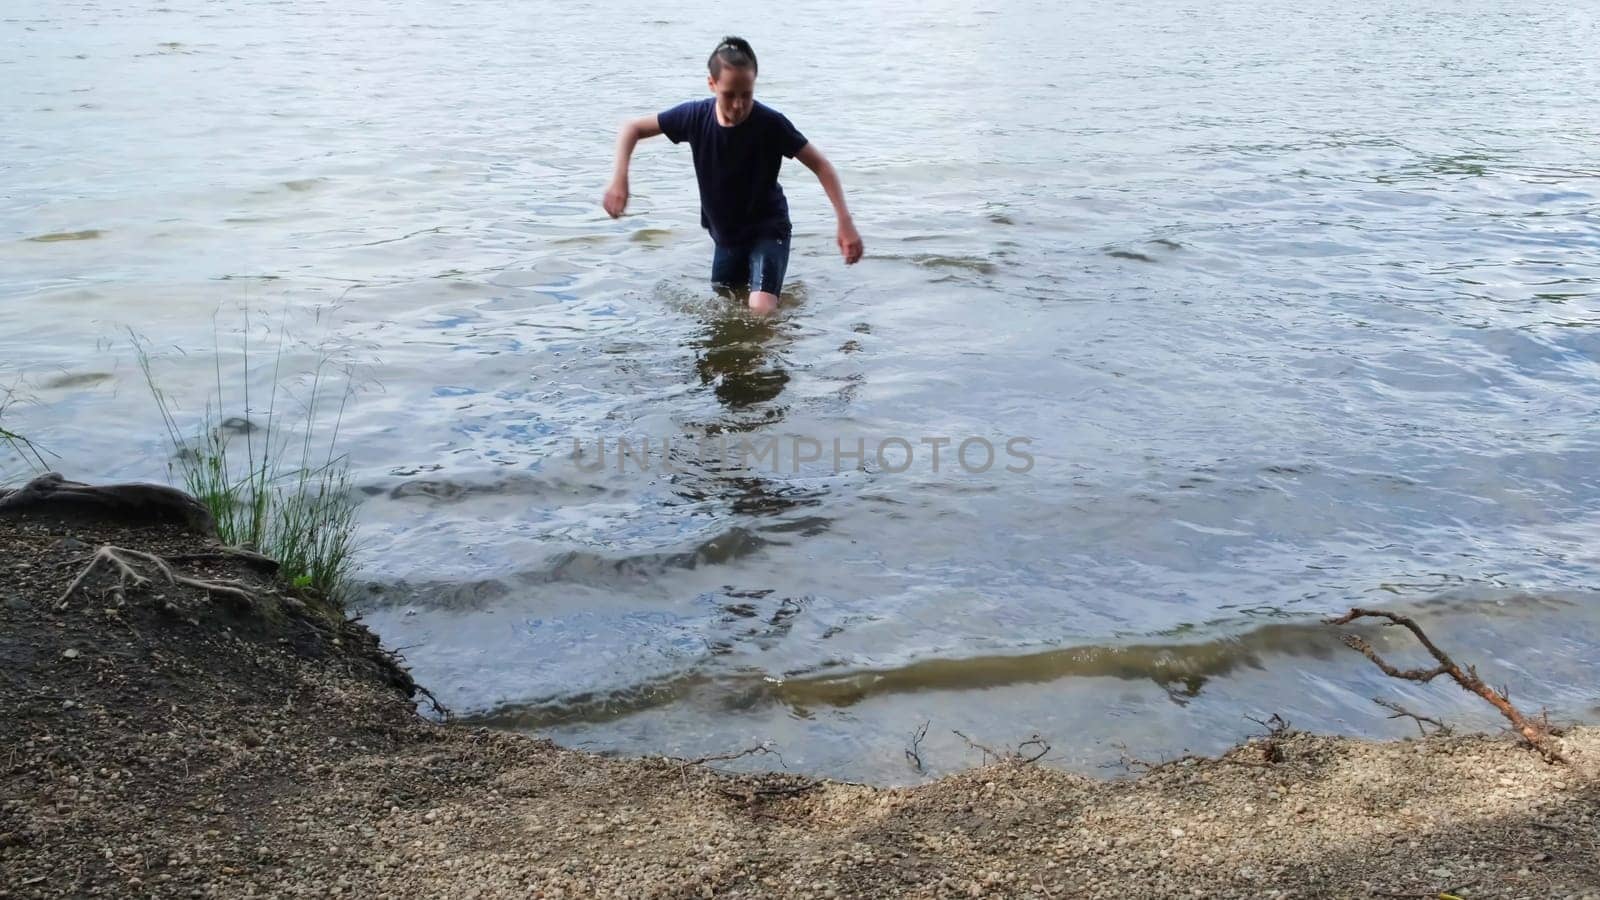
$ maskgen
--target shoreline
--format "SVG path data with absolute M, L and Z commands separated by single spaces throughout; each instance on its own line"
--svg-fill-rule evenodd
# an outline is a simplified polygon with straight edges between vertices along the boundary
M 1133 777 L 1101 780 L 1005 761 L 908 788 L 881 788 L 781 774 L 731 775 L 680 760 L 602 757 L 515 734 L 425 720 L 415 709 L 422 697 L 398 661 L 361 625 L 276 581 L 269 563 L 229 553 L 189 526 L 0 511 L 0 700 L 9 711 L 0 745 L 0 896 L 931 897 L 1325 896 L 1600 897 L 1600 728 L 1574 728 L 1560 740 L 1570 765 L 1551 765 L 1507 737 L 1465 734 L 1385 743 L 1291 732 L 1252 740 L 1219 757 L 1177 759 Z M 62 592 L 106 544 L 167 558 L 185 578 L 240 586 L 236 595 L 169 583 L 130 556 L 152 583 L 116 592 L 115 564 L 100 565 L 63 601 Z

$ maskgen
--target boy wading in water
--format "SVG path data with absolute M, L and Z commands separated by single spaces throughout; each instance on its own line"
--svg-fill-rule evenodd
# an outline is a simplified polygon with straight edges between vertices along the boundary
M 720 288 L 750 287 L 749 308 L 764 315 L 776 309 L 788 262 L 791 228 L 786 199 L 777 179 L 783 156 L 797 159 L 816 174 L 837 215 L 837 243 L 846 264 L 855 264 L 863 254 L 862 242 L 849 213 L 837 173 L 820 151 L 800 134 L 785 116 L 753 99 L 758 63 L 748 42 L 728 36 L 715 48 L 708 60 L 710 99 L 683 103 L 659 114 L 624 123 L 618 138 L 615 174 L 602 203 L 613 219 L 623 214 L 629 195 L 628 167 L 637 141 L 664 133 L 673 143 L 690 142 L 699 188 L 702 224 L 715 242 L 711 281 Z

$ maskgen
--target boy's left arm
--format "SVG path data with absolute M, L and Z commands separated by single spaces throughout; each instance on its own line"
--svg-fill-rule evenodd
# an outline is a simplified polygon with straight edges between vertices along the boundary
M 814 144 L 807 143 L 794 157 L 816 175 L 834 208 L 838 222 L 837 241 L 841 253 L 847 265 L 856 263 L 863 256 L 863 245 L 846 204 L 843 189 L 836 171 Z

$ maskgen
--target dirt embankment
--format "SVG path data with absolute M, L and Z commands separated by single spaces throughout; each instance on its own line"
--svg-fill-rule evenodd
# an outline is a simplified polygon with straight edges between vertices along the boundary
M 233 556 L 181 527 L 0 516 L 0 897 L 162 896 L 555 897 L 1178 897 L 1600 897 L 1600 732 L 1581 728 L 1563 738 L 1572 766 L 1551 766 L 1505 737 L 1464 736 L 1382 744 L 1296 734 L 1244 746 L 1220 759 L 1179 761 L 1127 780 L 1097 781 L 1032 766 L 996 765 L 911 789 L 881 789 L 777 775 L 758 778 L 723 775 L 676 761 L 604 759 L 521 737 L 429 722 L 416 715 L 407 679 L 362 626 L 288 593 L 261 562 Z M 107 559 L 64 601 L 62 592 L 106 544 L 160 556 L 185 578 L 238 582 L 242 595 L 168 583 L 147 559 L 126 557 L 151 583 L 118 591 L 118 565 Z

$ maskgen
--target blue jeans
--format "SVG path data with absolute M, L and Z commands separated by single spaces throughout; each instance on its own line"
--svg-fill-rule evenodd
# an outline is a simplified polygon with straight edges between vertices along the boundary
M 749 245 L 728 247 L 717 244 L 712 263 L 712 281 L 714 286 L 721 288 L 748 288 L 753 292 L 760 291 L 777 295 L 781 291 L 788 263 L 790 238 L 786 235 L 781 238 L 759 240 Z

